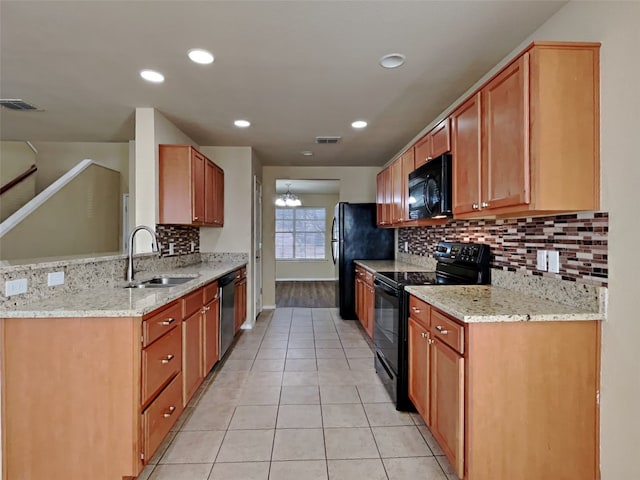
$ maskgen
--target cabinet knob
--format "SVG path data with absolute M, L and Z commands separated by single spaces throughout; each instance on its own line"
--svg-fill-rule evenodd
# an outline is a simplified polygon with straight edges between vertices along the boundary
M 432 160 L 434 158 L 430 156 L 427 156 L 426 159 L 428 161 Z
M 198 216 L 194 216 L 194 220 L 199 220 L 199 217 Z
M 481 205 L 482 208 L 488 208 L 489 206 L 488 202 L 482 202 Z
M 420 313 L 421 311 L 421 309 L 419 309 L 414 306 L 412 306 L 412 311 L 416 313 Z
M 175 406 L 171 406 L 168 408 L 168 412 L 165 412 L 163 415 L 164 418 L 169 418 L 175 412 L 176 408 Z
M 479 205 L 477 204 L 473 204 L 472 207 L 472 209 L 476 210 L 479 209 Z
M 428 334 L 424 332 L 421 332 L 421 337 L 423 338 L 427 338 L 428 336 Z
M 167 326 L 172 324 L 175 320 L 175 318 L 169 318 L 160 322 L 159 323 L 164 326 Z
M 434 343 L 435 343 L 433 339 L 429 338 L 428 340 L 428 344 L 430 345 Z
M 168 364 L 174 357 L 174 355 L 170 354 L 168 354 L 165 359 L 164 357 L 161 361 L 162 364 Z
M 435 327 L 436 329 L 440 334 L 445 335 L 449 333 L 448 330 L 444 329 L 443 327 L 438 325 L 438 326 Z

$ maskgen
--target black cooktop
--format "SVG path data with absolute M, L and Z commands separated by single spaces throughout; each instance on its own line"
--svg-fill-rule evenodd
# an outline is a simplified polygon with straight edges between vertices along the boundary
M 434 271 L 410 271 L 408 272 L 376 272 L 376 276 L 389 283 L 396 287 L 399 287 L 409 285 L 440 285 L 457 284 L 461 283 L 461 280 L 448 277 Z

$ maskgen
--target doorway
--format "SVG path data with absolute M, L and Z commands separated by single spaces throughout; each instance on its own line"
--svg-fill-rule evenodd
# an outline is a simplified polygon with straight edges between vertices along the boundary
M 263 306 L 262 291 L 262 184 L 255 174 L 254 177 L 254 243 L 253 247 L 254 261 L 254 283 L 253 287 L 254 305 L 254 320 L 262 311 Z

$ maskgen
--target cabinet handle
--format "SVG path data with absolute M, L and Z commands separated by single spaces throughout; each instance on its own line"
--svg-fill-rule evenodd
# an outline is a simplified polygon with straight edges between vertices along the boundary
M 168 354 L 165 359 L 164 357 L 161 361 L 162 364 L 168 364 L 174 357 L 174 355 L 170 354 Z
M 427 156 L 426 159 L 428 161 L 432 160 L 434 158 L 430 156 Z
M 428 340 L 428 344 L 430 345 L 436 342 L 432 339 L 430 337 Z
M 166 326 L 171 325 L 175 320 L 176 319 L 171 317 L 166 320 L 159 322 L 161 325 Z
M 169 411 L 163 414 L 164 419 L 165 418 L 169 418 L 175 412 L 176 408 L 175 406 L 170 406 L 168 410 L 170 410 Z
M 201 313 L 205 313 L 210 310 L 210 307 L 208 306 L 203 306 L 201 312 Z
M 449 333 L 448 330 L 445 329 L 441 326 L 435 326 L 436 329 L 440 334 L 445 335 Z
M 428 336 L 428 334 L 424 332 L 421 332 L 421 337 L 423 338 L 427 338 Z
M 481 205 L 482 208 L 487 208 L 489 207 L 489 203 L 487 202 L 482 202 Z
M 412 307 L 412 311 L 416 313 L 420 313 L 421 311 L 421 309 L 419 309 L 414 306 Z
M 473 204 L 472 207 L 472 209 L 476 210 L 479 209 L 479 205 L 477 204 Z

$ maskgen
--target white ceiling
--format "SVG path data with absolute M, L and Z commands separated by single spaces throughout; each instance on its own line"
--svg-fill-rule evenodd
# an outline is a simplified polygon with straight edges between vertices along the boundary
M 136 107 L 155 107 L 200 145 L 252 146 L 264 165 L 382 165 L 494 65 L 567 2 L 561 1 L 180 1 L 1 1 L 0 6 L 0 97 L 26 99 L 45 111 L 28 113 L 0 109 L 0 136 L 1 140 L 120 142 L 134 139 L 134 112 Z M 207 66 L 192 64 L 185 53 L 196 46 L 214 53 L 216 62 Z M 398 69 L 386 70 L 377 65 L 379 57 L 396 52 L 405 54 L 408 62 Z M 137 73 L 145 67 L 164 72 L 166 83 L 159 85 L 145 83 Z M 342 136 L 338 145 L 314 145 L 315 136 Z M 240 117 L 253 122 L 249 129 L 238 129 L 231 123 Z M 369 127 L 358 132 L 349 125 L 358 118 L 369 122 Z M 315 152 L 311 158 L 300 155 L 303 149 Z

